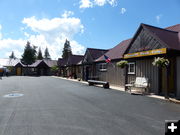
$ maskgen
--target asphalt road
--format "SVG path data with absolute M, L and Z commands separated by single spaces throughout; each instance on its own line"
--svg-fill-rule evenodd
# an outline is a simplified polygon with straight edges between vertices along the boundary
M 119 91 L 105 89 L 67 80 L 63 80 L 59 78 L 47 77 L 5 77 L 0 82 L 0 135 L 164 135 L 165 126 L 164 121 L 170 119 L 180 119 L 180 105 L 164 101 L 143 96 L 131 95 L 127 93 Z M 3 96 L 11 93 L 20 93 L 25 95 L 18 97 L 7 98 Z

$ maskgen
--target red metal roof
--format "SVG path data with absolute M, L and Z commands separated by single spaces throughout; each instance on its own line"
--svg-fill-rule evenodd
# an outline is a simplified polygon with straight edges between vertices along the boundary
M 58 66 L 63 66 L 72 65 L 76 65 L 82 60 L 84 56 L 82 55 L 72 55 L 67 58 L 69 59 L 65 59 L 59 58 L 58 61 Z
M 129 39 L 125 40 L 121 42 L 113 48 L 111 49 L 107 52 L 104 54 L 107 56 L 112 60 L 114 59 L 118 59 L 123 58 L 124 53 L 128 47 L 131 40 L 132 39 Z M 97 59 L 96 58 L 96 62 L 102 61 L 106 61 L 105 60 L 103 55 Z
M 143 26 L 149 30 L 152 34 L 158 38 L 167 45 L 167 48 L 178 50 L 180 50 L 180 24 L 178 24 L 168 27 L 164 29 L 152 26 L 145 24 L 141 24 L 141 26 Z M 117 59 L 123 58 L 123 56 L 126 50 L 129 46 L 130 43 L 132 39 L 128 39 L 121 42 L 113 48 L 111 49 L 107 52 L 104 54 L 107 56 L 112 60 Z M 103 55 L 97 59 L 96 58 L 96 62 L 104 61 L 105 60 Z
M 92 57 L 93 59 L 94 60 L 95 60 L 104 54 L 109 50 L 107 49 L 101 49 L 91 48 L 87 48 L 87 49 Z
M 165 29 L 173 31 L 180 32 L 180 24 L 177 24 L 166 28 Z

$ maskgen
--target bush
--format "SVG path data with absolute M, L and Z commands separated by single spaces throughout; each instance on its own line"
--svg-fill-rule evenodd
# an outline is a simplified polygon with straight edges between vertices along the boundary
M 156 57 L 158 58 L 155 57 L 154 61 L 151 63 L 155 66 L 160 67 L 167 67 L 169 64 L 169 60 L 164 58 L 165 57 Z
M 117 63 L 116 65 L 121 68 L 124 68 L 126 65 L 127 67 L 128 61 L 124 60 L 122 60 L 118 62 Z
M 51 69 L 52 72 L 58 72 L 58 68 L 59 70 L 58 66 L 54 65 L 56 66 L 52 66 Z

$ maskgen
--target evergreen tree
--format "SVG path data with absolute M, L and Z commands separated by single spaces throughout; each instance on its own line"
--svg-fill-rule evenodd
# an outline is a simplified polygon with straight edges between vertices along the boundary
M 11 59 L 16 59 L 15 54 L 14 56 L 14 51 L 12 51 L 11 55 L 8 57 Z
M 41 48 L 39 48 L 37 58 L 38 60 L 42 60 L 43 58 L 41 50 Z
M 44 53 L 44 58 L 47 59 L 51 59 L 47 46 Z
M 36 52 L 37 54 L 36 48 L 38 47 L 34 46 L 31 46 L 29 41 L 27 41 L 27 43 L 25 47 L 24 52 L 22 56 L 21 62 L 26 65 L 29 65 L 35 62 L 36 58 Z
M 71 54 L 72 56 L 71 45 L 70 47 L 70 43 L 66 38 L 65 44 L 64 42 L 64 47 L 62 52 L 63 54 L 62 53 L 62 58 L 65 59 L 69 57 Z

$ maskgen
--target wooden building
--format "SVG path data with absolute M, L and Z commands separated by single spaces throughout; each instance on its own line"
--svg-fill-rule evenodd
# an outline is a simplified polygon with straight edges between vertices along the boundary
M 53 75 L 53 71 L 52 73 L 51 69 L 53 66 L 57 66 L 57 62 L 56 60 L 44 59 L 42 60 L 36 60 L 33 64 L 29 65 L 28 66 L 24 65 L 24 75 L 25 73 L 25 69 L 28 69 L 28 71 L 27 75 L 31 75 L 44 76 Z
M 22 64 L 20 59 L 0 59 L 0 63 L 3 67 L 8 69 L 9 71 L 9 75 L 19 75 L 17 76 L 26 75 L 33 75 L 37 76 L 46 75 L 52 75 L 51 67 L 57 65 L 57 61 L 55 60 L 44 59 L 42 60 L 36 60 L 33 64 L 29 65 L 26 65 Z
M 66 59 L 59 58 L 58 60 L 59 72 L 59 76 L 65 77 L 76 78 L 74 79 L 78 78 L 81 78 L 82 76 L 81 62 L 84 56 L 82 55 L 71 55 Z
M 113 48 L 111 49 L 103 55 L 97 59 L 96 60 L 95 62 L 96 66 L 96 76 L 98 76 L 100 80 L 109 82 L 112 85 L 116 85 L 122 87 L 124 87 L 125 83 L 125 76 L 124 69 L 122 69 L 116 66 L 116 63 L 123 59 L 123 57 L 124 53 L 129 45 L 129 43 L 131 40 L 132 39 L 128 39 L 121 42 Z M 105 60 L 104 55 L 105 55 L 111 59 L 111 61 L 110 63 L 106 63 Z
M 22 73 L 23 65 L 20 60 L 21 59 L 0 59 L 0 64 L 3 69 L 4 67 L 4 71 L 8 70 L 8 74 L 11 75 L 21 75 Z
M 128 48 L 125 53 L 124 58 L 125 59 L 131 64 L 129 68 L 131 72 L 130 74 L 127 74 L 127 78 L 128 82 L 133 81 L 134 81 L 136 77 L 144 77 L 148 78 L 149 82 L 149 87 L 148 92 L 157 94 L 164 95 L 166 91 L 168 92 L 169 96 L 180 98 L 180 88 L 178 83 L 178 78 L 180 78 L 178 69 L 180 68 L 179 62 L 180 52 L 180 24 L 166 28 L 164 29 L 144 24 L 141 24 L 131 41 Z M 166 58 L 170 61 L 170 65 L 168 66 L 168 70 L 167 72 L 165 68 L 159 68 L 152 65 L 152 61 L 153 62 L 155 57 L 162 57 Z
M 83 77 L 82 79 L 87 81 L 89 79 L 98 79 L 98 76 L 96 76 L 96 69 L 95 60 L 100 57 L 109 50 L 102 49 L 88 48 L 87 48 L 83 59 L 82 62 L 82 67 L 83 65 L 82 70 L 83 70 L 82 73 L 83 73 L 82 77 Z

